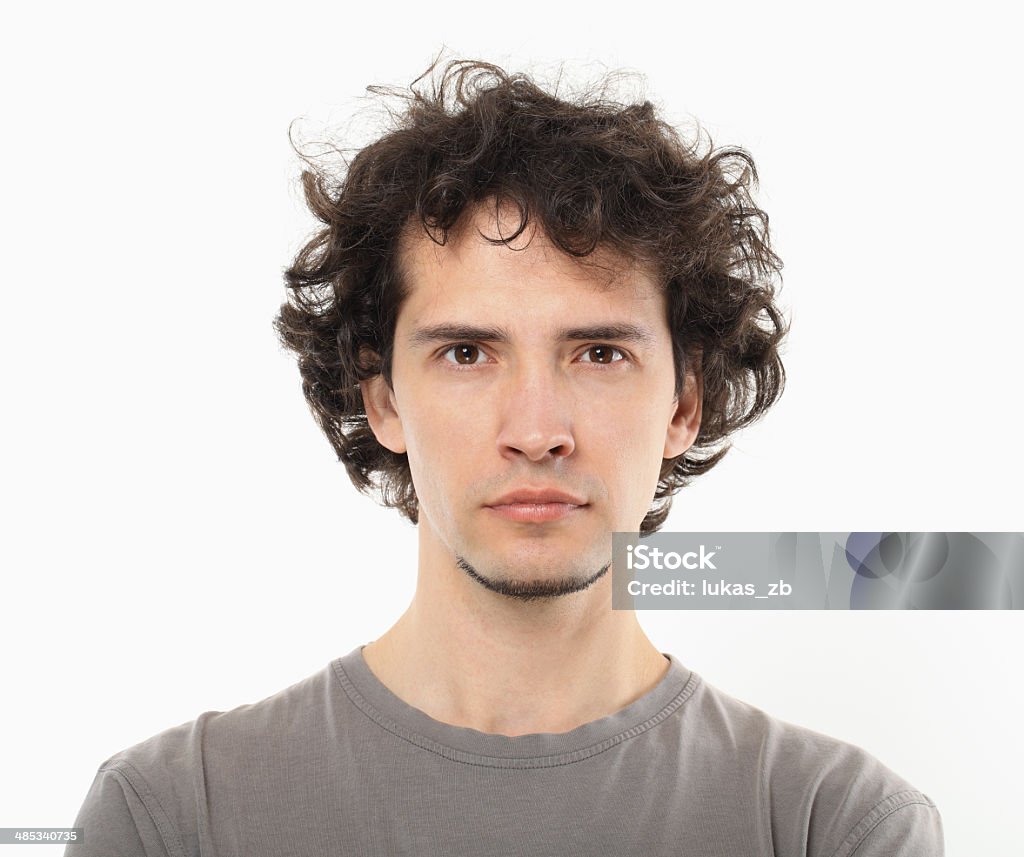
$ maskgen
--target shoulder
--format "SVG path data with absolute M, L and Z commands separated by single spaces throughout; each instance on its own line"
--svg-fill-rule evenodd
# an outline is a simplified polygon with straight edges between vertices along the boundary
M 941 855 L 941 819 L 932 800 L 864 749 L 850 743 L 777 718 L 718 689 L 701 679 L 694 696 L 694 714 L 701 725 L 701 740 L 710 741 L 721 759 L 733 759 L 735 777 L 756 777 L 760 813 L 775 853 L 867 856 L 886 853 L 885 846 L 870 843 L 904 842 L 905 855 Z
M 225 711 L 206 711 L 193 720 L 168 729 L 115 754 L 104 762 L 100 767 L 138 771 L 154 781 L 178 783 L 189 778 L 198 756 L 212 753 L 234 754 L 238 750 L 251 747 L 254 742 L 286 742 L 297 737 L 301 738 L 310 726 L 323 719 L 324 704 L 329 693 L 331 665 L 324 669 L 257 702 L 244 704 Z
M 299 754 L 327 718 L 332 665 L 325 669 L 264 699 L 225 711 L 206 711 L 193 720 L 168 729 L 114 754 L 100 765 L 94 784 L 82 808 L 82 816 L 103 824 L 133 824 L 144 838 L 156 839 L 169 854 L 201 853 L 202 821 L 196 813 L 225 780 L 236 783 L 257 772 L 268 756 Z

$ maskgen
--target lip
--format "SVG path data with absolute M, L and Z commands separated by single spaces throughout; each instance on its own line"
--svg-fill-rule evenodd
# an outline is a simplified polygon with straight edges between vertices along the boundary
M 587 505 L 584 500 L 566 492 L 553 488 L 528 488 L 524 487 L 510 491 L 486 505 L 491 507 L 514 504 L 565 504 L 577 506 Z
M 582 499 L 558 489 L 546 488 L 521 488 L 509 492 L 484 506 L 490 511 L 512 521 L 531 523 L 540 523 L 561 520 L 579 511 L 588 504 Z

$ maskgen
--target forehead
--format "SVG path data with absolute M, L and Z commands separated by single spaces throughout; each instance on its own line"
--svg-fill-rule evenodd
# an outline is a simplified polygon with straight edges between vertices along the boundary
M 507 244 L 487 240 L 512 235 L 519 226 L 519 214 L 492 206 L 480 206 L 465 213 L 442 246 L 430 238 L 417 221 L 407 228 L 400 242 L 398 264 L 405 295 L 399 315 L 400 321 L 453 312 L 474 314 L 509 313 L 535 321 L 567 322 L 566 313 L 613 316 L 636 315 L 665 319 L 665 296 L 652 270 L 603 246 L 582 260 L 560 250 L 532 220 L 521 234 Z

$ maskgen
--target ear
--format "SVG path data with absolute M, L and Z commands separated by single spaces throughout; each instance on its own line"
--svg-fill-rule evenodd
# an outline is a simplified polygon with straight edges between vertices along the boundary
M 703 383 L 699 357 L 692 361 L 692 365 L 686 374 L 683 390 L 676 401 L 676 409 L 667 428 L 663 458 L 670 459 L 680 456 L 694 444 L 699 431 L 702 413 Z
M 404 436 L 404 432 L 394 392 L 387 383 L 382 375 L 378 374 L 369 379 L 360 382 L 360 389 L 368 422 L 379 443 L 394 453 L 404 453 L 407 449 Z

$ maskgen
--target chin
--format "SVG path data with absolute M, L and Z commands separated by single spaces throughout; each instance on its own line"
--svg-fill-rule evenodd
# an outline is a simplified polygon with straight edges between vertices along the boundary
M 475 564 L 463 557 L 458 557 L 457 566 L 475 583 L 498 595 L 520 601 L 548 601 L 587 590 L 607 574 L 611 563 L 596 562 L 594 567 L 580 568 L 578 556 L 571 567 L 566 564 L 539 566 L 532 564 L 528 566 L 520 565 L 511 570 L 507 563 Z
M 473 552 L 460 557 L 489 578 L 520 582 L 535 581 L 547 581 L 560 578 L 575 577 L 590 577 L 611 560 L 610 546 L 608 551 L 591 551 L 586 554 L 579 550 L 559 551 L 530 550 L 524 551 L 515 551 L 499 554 L 492 552 Z

